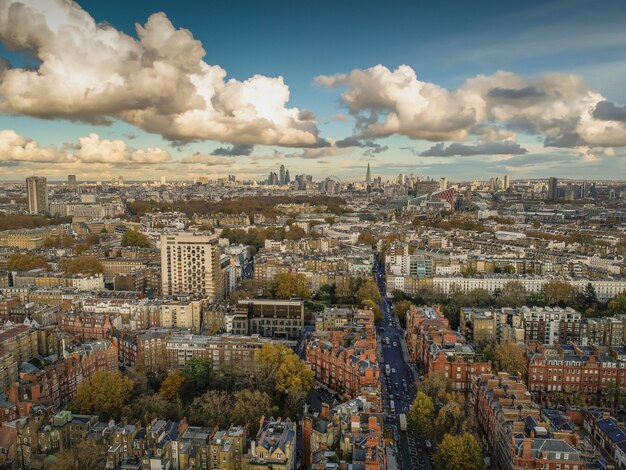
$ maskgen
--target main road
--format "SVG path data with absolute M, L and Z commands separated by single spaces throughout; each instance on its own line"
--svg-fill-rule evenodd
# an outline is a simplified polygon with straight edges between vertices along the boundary
M 385 282 L 384 264 L 377 263 L 374 272 L 374 276 L 381 294 L 379 305 L 384 318 L 378 327 L 378 338 L 381 355 L 379 359 L 381 370 L 381 382 L 383 394 L 383 403 L 386 420 L 393 427 L 399 453 L 398 459 L 402 469 L 407 470 L 417 468 L 429 468 L 429 461 L 427 456 L 418 452 L 419 442 L 406 432 L 400 430 L 399 414 L 407 413 L 415 397 L 414 376 L 405 356 L 406 346 L 403 329 L 399 325 L 395 313 L 392 299 L 387 297 Z M 389 365 L 390 375 L 386 374 L 386 365 Z M 390 407 L 393 401 L 394 410 Z

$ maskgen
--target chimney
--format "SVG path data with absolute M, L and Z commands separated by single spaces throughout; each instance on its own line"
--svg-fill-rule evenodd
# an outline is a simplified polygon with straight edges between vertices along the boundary
M 328 404 L 326 403 L 322 403 L 320 412 L 319 417 L 323 419 L 326 419 L 329 415 L 330 408 Z
M 533 439 L 531 438 L 525 438 L 523 439 L 522 452 L 522 458 L 525 459 L 530 459 L 531 457 L 531 451 Z

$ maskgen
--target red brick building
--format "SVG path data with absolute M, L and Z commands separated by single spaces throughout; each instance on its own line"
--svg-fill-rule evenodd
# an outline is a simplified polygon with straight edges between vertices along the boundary
M 374 388 L 380 391 L 380 372 L 376 350 L 377 346 L 373 311 L 365 310 L 355 314 L 351 322 L 340 328 L 329 331 L 316 331 L 305 347 L 305 359 L 314 373 L 317 380 L 340 393 L 347 399 L 357 397 L 363 388 Z
M 615 384 L 620 388 L 622 393 L 626 393 L 626 348 L 622 347 L 581 346 L 575 344 L 546 346 L 534 342 L 529 353 L 528 380 L 528 388 L 538 402 L 551 402 L 556 394 L 568 400 L 581 395 L 588 404 L 606 404 L 607 398 L 606 391 Z
M 422 362 L 424 354 L 422 341 L 424 333 L 430 331 L 445 331 L 449 330 L 449 322 L 438 309 L 425 307 L 421 308 L 411 305 L 406 315 L 406 342 L 410 358 L 414 362 Z
M 102 314 L 89 315 L 74 313 L 68 314 L 60 314 L 58 317 L 58 330 L 65 331 L 81 341 L 89 341 L 103 339 L 110 339 L 114 328 L 121 328 L 121 317 Z

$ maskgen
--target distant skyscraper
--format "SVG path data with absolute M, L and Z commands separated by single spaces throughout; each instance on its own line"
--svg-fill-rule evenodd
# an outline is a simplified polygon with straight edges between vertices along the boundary
M 281 165 L 279 171 L 279 182 L 278 180 L 279 185 L 283 185 L 285 182 L 285 166 L 283 165 Z
M 165 176 L 161 176 L 160 179 L 160 183 L 161 185 L 165 185 L 166 183 L 166 178 Z
M 367 166 L 366 177 L 365 182 L 368 187 L 371 185 L 371 173 L 370 166 L 369 162 Z
M 558 197 L 558 179 L 555 177 L 550 177 L 548 181 L 548 199 L 551 200 L 556 200 Z
M 162 235 L 160 240 L 161 252 L 162 289 L 163 295 L 188 294 L 200 294 L 205 297 L 211 302 L 221 299 L 223 291 L 222 281 L 223 277 L 220 267 L 220 255 L 217 246 L 217 235 L 202 236 L 186 233 L 182 233 L 174 235 Z
M 289 184 L 291 182 L 289 170 L 287 169 L 285 173 L 284 182 L 284 184 Z
M 439 190 L 446 190 L 448 187 L 448 185 L 446 177 L 441 177 L 439 181 Z
M 508 174 L 504 176 L 504 190 L 508 190 L 510 186 L 510 181 L 509 176 Z
M 26 187 L 28 199 L 28 207 L 29 213 L 33 214 L 44 213 L 48 211 L 48 200 L 47 179 L 44 177 L 33 176 L 26 178 Z
M 77 188 L 77 180 L 76 175 L 68 175 L 68 186 L 70 190 L 75 191 Z

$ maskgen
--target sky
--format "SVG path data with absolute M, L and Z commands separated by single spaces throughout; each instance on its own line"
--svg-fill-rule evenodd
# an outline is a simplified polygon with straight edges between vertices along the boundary
M 368 162 L 374 176 L 391 177 L 403 172 L 464 181 L 509 174 L 512 179 L 548 177 L 608 179 L 626 179 L 626 8 L 622 0 L 510 1 L 343 1 L 291 2 L 158 0 L 138 1 L 0 0 L 0 180 L 16 180 L 35 174 L 57 180 L 76 173 L 80 180 L 104 180 L 119 176 L 129 179 L 189 179 L 235 174 L 241 179 L 260 179 L 284 164 L 292 175 L 307 173 L 318 179 L 333 175 L 343 181 L 363 180 Z

